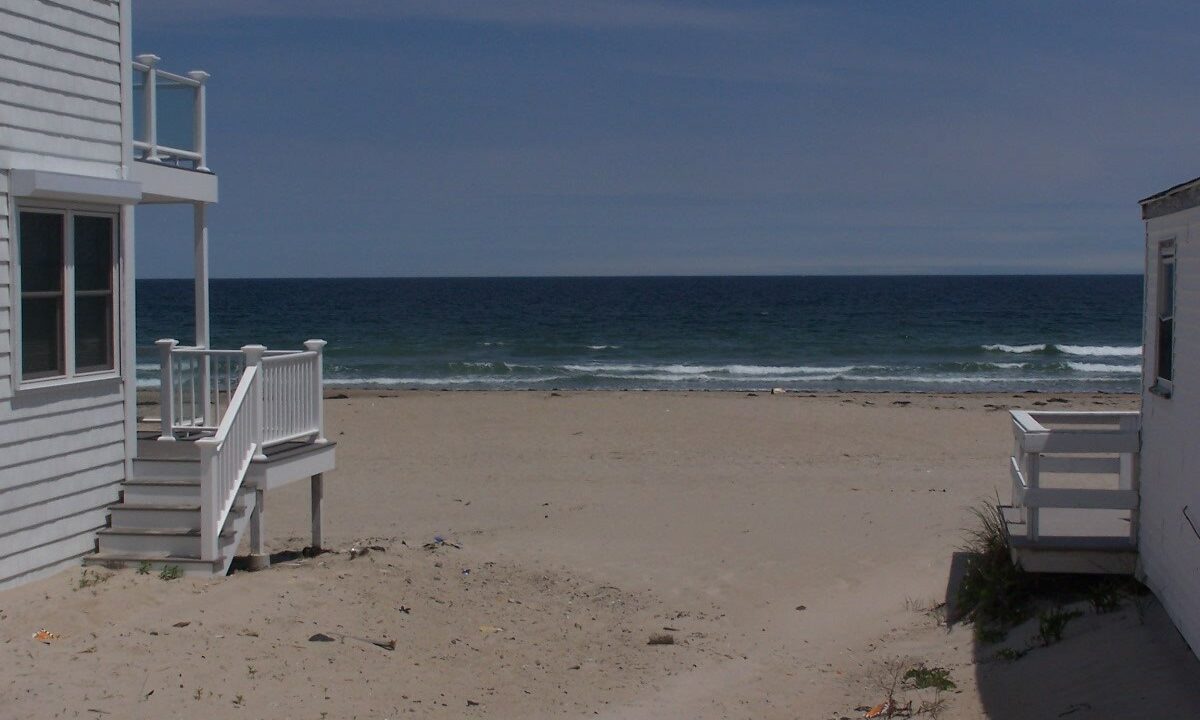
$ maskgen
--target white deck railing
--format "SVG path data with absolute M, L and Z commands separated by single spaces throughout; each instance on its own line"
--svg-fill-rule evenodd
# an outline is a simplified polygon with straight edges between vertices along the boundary
M 133 63 L 135 102 L 141 105 L 136 120 L 137 131 L 133 144 L 138 159 L 153 162 L 162 162 L 209 173 L 206 160 L 206 82 L 210 75 L 203 71 L 191 71 L 185 76 L 170 73 L 157 68 L 159 57 L 150 54 L 138 55 Z
M 220 533 L 231 510 L 252 461 L 261 449 L 261 405 L 262 367 L 258 364 L 249 364 L 243 372 L 223 419 L 214 436 L 197 439 L 201 468 L 200 509 L 201 559 L 211 561 L 220 558 Z
M 1136 412 L 1038 412 L 1012 411 L 1015 446 L 1010 462 L 1012 481 L 1012 505 L 1019 510 L 1026 525 L 1026 540 L 1036 542 L 1040 536 L 1040 509 L 1120 510 L 1130 513 L 1129 539 L 1136 544 L 1139 500 L 1137 470 L 1140 445 L 1140 414 Z M 1057 473 L 1116 476 L 1116 488 L 1042 487 L 1042 473 Z
M 181 435 L 209 435 L 217 433 L 228 415 L 234 411 L 233 399 L 239 390 L 249 367 L 258 367 L 260 377 L 254 397 L 261 407 L 256 438 L 261 456 L 262 449 L 279 443 L 303 439 L 324 440 L 322 385 L 324 340 L 308 340 L 303 351 L 269 350 L 262 346 L 250 345 L 238 350 L 216 350 L 207 348 L 180 346 L 175 339 L 156 341 L 160 357 L 160 423 L 159 440 L 172 441 Z

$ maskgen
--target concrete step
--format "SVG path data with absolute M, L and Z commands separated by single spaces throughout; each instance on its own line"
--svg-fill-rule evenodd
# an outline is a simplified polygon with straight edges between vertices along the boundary
M 204 561 L 197 558 L 174 556 L 163 553 L 126 553 L 101 552 L 84 556 L 83 561 L 85 565 L 101 566 L 112 569 L 127 568 L 144 568 L 149 573 L 157 575 L 166 567 L 178 567 L 183 574 L 189 576 L 210 576 L 225 565 L 224 559 L 213 561 Z

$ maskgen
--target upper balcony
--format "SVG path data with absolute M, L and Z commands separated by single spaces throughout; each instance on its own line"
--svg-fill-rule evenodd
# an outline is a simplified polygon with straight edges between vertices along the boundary
M 206 85 L 209 75 L 203 71 L 192 71 L 183 76 L 158 68 L 159 56 L 146 54 L 137 56 L 133 64 L 133 140 L 134 156 L 133 179 L 142 183 L 144 203 L 217 202 L 217 177 L 207 166 Z

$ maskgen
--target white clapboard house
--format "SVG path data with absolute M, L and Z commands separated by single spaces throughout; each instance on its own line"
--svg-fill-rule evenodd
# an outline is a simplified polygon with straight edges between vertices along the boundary
M 1026 570 L 1047 572 L 1134 573 L 1155 592 L 1194 651 L 1200 652 L 1200 182 L 1200 177 L 1140 201 L 1146 229 L 1142 399 L 1140 412 L 1012 412 L 1016 447 L 1010 464 L 1013 487 L 1012 505 L 1006 508 L 1014 557 Z
M 263 564 L 263 492 L 291 481 L 312 478 L 314 545 L 320 545 L 321 474 L 334 467 L 334 446 L 322 436 L 322 341 L 309 341 L 295 351 L 248 346 L 235 350 L 209 349 L 206 206 L 217 201 L 218 181 L 206 158 L 206 73 L 167 73 L 156 56 L 131 54 L 130 0 L 0 0 L 0 587 L 13 585 L 81 563 L 173 565 L 190 574 L 224 573 L 248 527 L 253 564 Z M 136 244 L 160 241 L 153 237 L 133 238 L 136 207 L 148 203 L 184 203 L 193 207 L 194 245 L 177 249 L 195 257 L 195 337 L 192 343 L 158 342 L 161 388 L 139 421 L 134 337 Z

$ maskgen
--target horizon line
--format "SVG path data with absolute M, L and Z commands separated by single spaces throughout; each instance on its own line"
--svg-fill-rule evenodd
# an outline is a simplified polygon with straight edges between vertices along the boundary
M 855 278 L 894 277 L 903 278 L 926 277 L 1144 277 L 1145 273 L 1141 272 L 1009 272 L 975 273 L 956 272 L 942 273 L 823 273 L 804 274 L 796 273 L 772 274 L 645 274 L 628 275 L 616 274 L 586 275 L 575 274 L 515 275 L 396 275 L 268 276 L 236 276 L 210 277 L 209 281 L 216 280 L 392 280 L 507 279 L 680 279 L 721 278 Z M 172 277 L 136 277 L 135 280 L 167 281 L 171 280 L 194 281 L 193 275 Z

